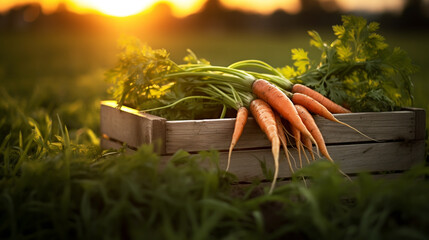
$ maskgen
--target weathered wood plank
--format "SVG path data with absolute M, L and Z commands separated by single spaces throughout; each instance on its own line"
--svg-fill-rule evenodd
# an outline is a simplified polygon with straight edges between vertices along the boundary
M 224 150 L 229 148 L 229 146 L 234 128 L 235 119 L 232 118 L 228 119 L 205 120 L 185 121 L 167 121 L 166 126 L 166 152 L 171 153 L 181 149 L 189 151 L 198 151 L 210 149 Z M 262 132 L 254 119 L 250 118 L 247 123 L 236 149 L 264 147 L 270 146 L 270 144 L 266 137 Z
M 425 149 L 425 140 L 423 139 L 421 140 L 417 140 L 412 142 L 411 158 L 414 162 L 413 161 L 412 165 L 418 164 L 424 162 L 425 154 L 426 154 Z
M 142 113 L 134 109 L 126 107 L 122 107 L 121 110 L 117 109 L 115 101 L 103 101 L 101 106 L 100 115 L 100 125 L 101 133 L 106 135 L 110 138 L 122 142 L 124 142 L 133 147 L 137 147 L 145 143 L 150 144 L 154 144 L 156 151 L 162 154 L 165 153 L 165 125 L 166 119 L 145 113 Z
M 404 174 L 401 172 L 397 172 L 395 173 L 385 173 L 371 174 L 371 178 L 380 180 L 383 179 L 388 180 L 392 180 L 400 178 Z M 292 181 L 291 178 L 281 178 L 283 179 L 278 179 L 277 184 L 276 186 L 280 186 L 288 184 Z M 272 182 L 268 181 L 263 181 L 257 186 L 265 188 L 269 188 Z M 246 187 L 246 185 L 250 185 L 252 183 L 250 182 L 240 182 L 234 185 L 241 187 Z M 354 175 L 349 177 L 353 181 L 359 178 L 358 175 Z M 307 186 L 311 186 L 311 179 L 306 179 L 306 182 Z
M 424 150 L 425 144 L 423 139 L 416 141 L 396 142 L 374 143 L 368 143 L 345 145 L 336 145 L 328 146 L 328 150 L 336 163 L 338 164 L 341 170 L 348 174 L 364 172 L 397 171 L 407 170 L 413 165 L 424 162 Z M 261 161 L 265 163 L 268 169 L 274 169 L 271 151 L 268 147 L 267 149 L 247 150 L 237 150 L 233 152 L 232 160 L 230 168 L 230 172 L 236 175 L 240 181 L 251 181 L 255 179 L 265 179 L 261 167 Z M 280 159 L 280 165 L 279 178 L 291 177 L 291 173 L 287 164 L 283 150 Z M 107 139 L 102 139 L 101 143 L 103 148 L 119 148 L 123 146 L 120 143 L 111 141 Z M 227 159 L 227 152 L 220 152 L 219 159 L 221 168 L 225 168 Z M 296 149 L 290 149 L 290 153 L 295 160 L 297 164 L 292 163 L 295 171 L 295 166 L 299 166 L 298 159 L 298 155 Z M 162 161 L 166 162 L 170 159 L 171 155 L 162 155 Z M 307 165 L 305 158 L 303 158 L 303 166 Z M 127 153 L 131 153 L 135 150 L 128 149 Z M 204 168 L 208 165 L 202 165 Z
M 166 121 L 166 152 L 171 153 L 183 148 L 188 151 L 197 151 L 209 149 L 213 149 L 224 150 L 228 149 L 233 130 L 235 119 L 219 119 L 215 120 L 174 121 Z M 347 123 L 373 138 L 381 141 L 402 140 L 412 140 L 415 136 L 415 115 L 413 111 L 397 111 L 395 112 L 361 113 L 341 114 L 335 114 L 338 119 Z M 359 142 L 367 142 L 369 140 L 348 127 L 338 124 L 315 115 L 315 120 L 321 131 L 327 144 Z M 264 147 L 269 147 L 270 143 L 257 125 L 253 118 L 249 118 L 248 122 L 238 143 L 235 149 L 244 149 Z
M 399 142 L 373 143 L 367 143 L 347 145 L 336 145 L 328 146 L 328 150 L 334 160 L 339 166 L 341 170 L 348 174 L 364 172 L 393 171 L 407 170 L 413 165 L 424 161 L 424 139 L 419 141 Z M 248 150 L 238 150 L 233 152 L 232 161 L 230 167 L 230 172 L 234 173 L 240 181 L 251 181 L 254 179 L 263 179 L 264 177 L 261 168 L 260 161 L 264 161 L 268 168 L 274 169 L 271 150 L 267 149 Z M 290 177 L 291 173 L 289 169 L 283 152 L 281 152 L 279 178 Z M 220 159 L 220 167 L 225 169 L 227 158 L 227 152 L 221 152 L 219 157 Z M 290 151 L 294 159 L 298 162 L 298 155 L 296 149 L 291 149 Z M 163 161 L 168 161 L 171 155 L 163 156 Z M 303 166 L 307 165 L 306 160 L 303 158 Z
M 404 108 L 407 110 L 413 111 L 415 114 L 415 139 L 417 140 L 421 140 L 425 139 L 426 131 L 426 113 L 424 109 L 418 108 Z
M 393 111 L 391 112 L 365 112 L 345 114 L 334 114 L 338 119 L 354 127 L 365 134 L 379 141 L 404 140 L 415 140 L 415 113 L 412 111 Z M 354 142 L 365 142 L 369 141 L 367 138 L 359 134 L 353 130 L 343 125 L 330 121 L 318 116 L 315 116 L 315 120 L 324 136 L 327 144 Z
M 410 168 L 412 164 L 423 161 L 423 155 L 418 156 L 412 154 L 413 146 L 411 142 L 407 143 L 401 142 L 390 142 L 388 143 L 374 143 L 347 145 L 329 146 L 328 149 L 332 157 L 339 166 L 341 170 L 347 173 L 372 172 L 377 171 L 384 171 L 405 170 Z M 268 168 L 274 169 L 271 153 L 269 149 L 266 150 L 262 150 L 235 152 L 230 168 L 233 173 L 237 175 L 239 179 L 243 180 L 252 179 L 256 177 L 261 179 L 262 175 L 259 160 L 265 160 Z M 280 177 L 290 177 L 291 173 L 288 169 L 284 155 L 282 155 L 281 166 L 279 174 Z M 225 166 L 226 152 L 221 155 L 221 166 Z M 297 152 L 293 149 L 291 152 L 294 158 L 298 159 Z M 305 159 L 303 164 L 306 165 Z M 254 169 L 257 169 L 256 173 Z

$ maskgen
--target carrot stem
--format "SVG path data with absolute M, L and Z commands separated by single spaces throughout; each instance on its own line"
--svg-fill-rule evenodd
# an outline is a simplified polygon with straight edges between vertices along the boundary
M 142 112 L 147 112 L 159 110 L 169 108 L 174 106 L 180 103 L 181 102 L 191 99 L 203 99 L 212 100 L 221 103 L 221 101 L 213 97 L 205 96 L 189 96 L 180 99 L 168 105 L 163 106 L 149 109 L 142 110 Z

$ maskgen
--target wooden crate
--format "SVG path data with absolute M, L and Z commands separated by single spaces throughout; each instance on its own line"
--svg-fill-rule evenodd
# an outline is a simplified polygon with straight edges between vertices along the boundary
M 316 116 L 315 120 L 324 137 L 331 155 L 334 160 L 345 173 L 352 174 L 362 172 L 385 172 L 396 173 L 408 169 L 414 164 L 424 161 L 425 149 L 425 113 L 423 109 L 407 108 L 402 111 L 335 114 L 338 119 L 351 125 L 377 140 L 379 142 L 372 142 L 349 128 Z M 170 156 L 180 149 L 193 153 L 204 150 L 217 149 L 220 153 L 220 166 L 225 168 L 227 156 L 235 119 L 218 119 L 196 120 L 168 121 L 163 118 L 138 111 L 124 106 L 118 111 L 115 101 L 102 101 L 101 106 L 101 131 L 102 135 L 101 144 L 102 148 L 119 148 L 125 143 L 129 151 L 133 151 L 143 144 L 152 143 L 163 157 L 163 161 L 167 161 Z M 236 175 L 240 181 L 250 181 L 256 178 L 263 178 L 259 160 L 265 161 L 268 167 L 273 168 L 272 157 L 269 142 L 257 125 L 254 119 L 250 118 L 233 153 L 230 171 Z M 291 177 L 283 151 L 281 153 L 279 177 Z M 293 156 L 297 159 L 297 151 L 290 147 Z

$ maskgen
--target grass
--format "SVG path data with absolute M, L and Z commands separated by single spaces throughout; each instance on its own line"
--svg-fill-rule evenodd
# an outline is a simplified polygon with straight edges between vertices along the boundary
M 178 152 L 167 166 L 160 168 L 160 159 L 149 146 L 142 146 L 136 154 L 125 156 L 120 152 L 101 150 L 98 144 L 99 100 L 110 98 L 106 93 L 107 85 L 104 81 L 104 72 L 116 62 L 116 35 L 28 34 L 0 34 L 0 239 L 7 239 L 102 239 L 136 239 L 141 238 L 168 239 L 283 239 L 287 237 L 297 239 L 425 239 L 429 236 L 427 195 L 429 184 L 423 177 L 429 173 L 428 167 L 420 166 L 394 181 L 376 180 L 367 175 L 360 175 L 355 182 L 346 182 L 329 163 L 321 161 L 305 169 L 289 184 L 278 187 L 272 196 L 263 194 L 266 190 L 256 183 L 242 189 L 230 184 L 232 176 L 223 179 L 223 172 L 217 168 L 217 152 L 204 152 L 193 158 L 185 152 Z M 174 61 L 180 61 L 187 47 L 216 64 L 225 65 L 244 58 L 255 58 L 264 60 L 275 66 L 291 64 L 290 49 L 298 47 L 309 49 L 308 38 L 304 31 L 288 35 L 264 35 L 260 34 L 228 35 L 155 36 L 139 37 L 153 47 L 163 47 L 172 52 Z M 420 69 L 413 79 L 415 86 L 415 106 L 429 109 L 429 101 L 424 90 L 429 89 L 427 43 L 429 35 L 421 32 L 393 33 L 383 33 L 392 46 L 400 46 L 408 52 Z M 300 174 L 312 177 L 311 187 L 307 188 L 299 179 Z M 209 170 L 200 169 L 197 164 L 202 161 L 209 161 L 214 167 Z

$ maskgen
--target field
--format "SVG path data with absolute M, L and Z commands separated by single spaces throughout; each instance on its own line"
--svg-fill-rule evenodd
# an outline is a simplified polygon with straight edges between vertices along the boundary
M 157 173 L 159 159 L 148 146 L 144 146 L 133 156 L 122 156 L 116 152 L 102 151 L 99 147 L 99 102 L 109 98 L 104 72 L 115 65 L 119 35 L 52 33 L 1 33 L 0 38 L 0 213 L 0 239 L 86 238 L 133 239 L 141 236 L 166 239 L 234 239 L 238 238 L 259 239 L 275 239 L 286 237 L 301 239 L 370 239 L 399 239 L 406 237 L 413 239 L 425 239 L 429 234 L 427 230 L 429 209 L 428 201 L 429 182 L 416 180 L 429 173 L 429 168 L 420 167 L 397 181 L 377 181 L 366 175 L 358 177 L 356 183 L 345 182 L 325 161 L 310 167 L 303 172 L 313 177 L 315 183 L 309 189 L 297 178 L 292 184 L 280 187 L 272 196 L 262 194 L 264 190 L 256 183 L 244 189 L 236 189 L 228 184 L 234 176 L 221 177 L 222 170 L 209 171 L 198 169 L 196 162 L 209 160 L 216 166 L 216 152 L 205 152 L 193 159 L 184 152 L 178 152 L 170 166 Z M 290 49 L 300 47 L 310 50 L 306 31 L 280 35 L 249 33 L 237 35 L 215 33 L 179 35 L 143 35 L 137 37 L 155 48 L 166 48 L 175 61 L 181 61 L 188 47 L 214 64 L 225 65 L 241 59 L 260 59 L 278 67 L 291 64 Z M 398 46 L 407 51 L 414 62 L 421 69 L 414 76 L 414 107 L 425 108 L 428 122 L 429 99 L 426 92 L 429 87 L 429 32 L 384 32 L 389 46 Z M 321 37 L 332 38 L 331 33 L 325 32 Z

